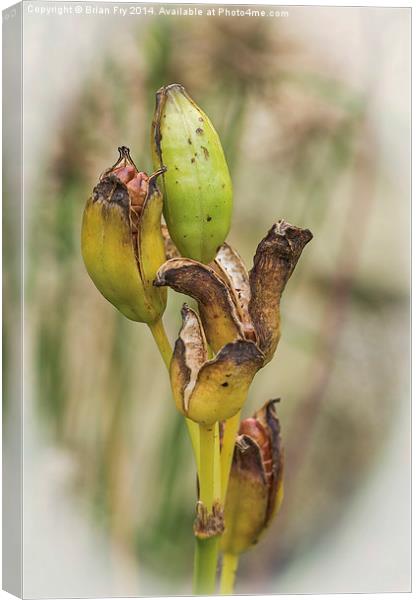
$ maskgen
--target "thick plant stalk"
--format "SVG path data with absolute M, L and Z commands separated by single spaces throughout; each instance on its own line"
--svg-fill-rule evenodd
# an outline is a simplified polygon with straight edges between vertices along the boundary
M 200 426 L 200 500 L 203 504 L 209 513 L 212 511 L 215 498 L 214 495 L 215 489 L 214 477 L 215 447 L 215 442 L 216 438 L 214 426 L 208 427 Z
M 220 585 L 220 593 L 223 595 L 229 595 L 234 593 L 234 586 L 235 580 L 238 564 L 239 559 L 239 555 L 229 553 L 225 553 L 223 557 L 222 569 Z
M 221 473 L 221 463 L 220 440 L 220 431 L 219 424 L 217 421 L 214 426 L 215 427 L 214 438 L 214 476 L 214 499 L 220 499 L 222 505 L 224 504 L 222 500 Z
M 148 324 L 162 358 L 169 373 L 172 351 L 162 320 L 162 318 L 154 323 Z M 199 472 L 200 456 L 199 434 L 198 425 L 186 417 L 185 419 L 189 434 L 197 467 L 197 472 Z
M 200 470 L 199 474 L 200 494 L 199 501 L 209 515 L 213 512 L 215 502 L 219 500 L 220 490 L 219 443 L 218 423 L 210 427 L 200 426 Z M 215 593 L 219 535 L 204 538 L 196 536 L 193 591 L 197 595 L 210 595 Z
M 221 482 L 219 438 L 219 427 L 217 422 L 212 428 L 200 427 L 191 420 L 185 418 L 190 436 L 196 461 L 200 487 L 200 500 L 210 513 L 212 510 L 214 501 L 220 497 L 221 491 Z M 193 588 L 196 595 L 204 595 L 215 593 L 219 535 L 205 539 L 196 538 L 196 547 L 195 551 Z M 161 319 L 149 326 L 158 348 L 166 366 L 169 371 L 172 354 L 172 350 Z
M 221 501 L 223 505 L 225 504 L 235 445 L 240 422 L 241 410 L 235 416 L 227 420 L 224 425 L 221 456 L 220 459 L 221 481 Z M 227 553 L 223 555 L 220 585 L 220 593 L 224 595 L 234 594 L 234 583 L 238 564 L 239 556 L 233 554 Z
M 221 479 L 221 499 L 223 506 L 225 502 L 227 491 L 235 444 L 240 422 L 241 410 L 236 415 L 227 420 L 224 424 L 221 457 L 220 456 Z
M 211 595 L 215 593 L 218 550 L 218 536 L 206 539 L 202 539 L 196 538 L 194 562 L 193 595 Z

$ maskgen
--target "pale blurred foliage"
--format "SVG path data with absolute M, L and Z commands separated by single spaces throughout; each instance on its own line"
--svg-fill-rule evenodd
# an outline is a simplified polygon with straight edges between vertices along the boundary
M 145 27 L 104 27 L 102 36 L 95 33 L 97 48 L 90 65 L 81 67 L 79 80 L 61 108 L 54 107 L 59 127 L 49 132 L 39 164 L 33 163 L 28 258 L 28 297 L 34 367 L 35 413 L 41 417 L 42 436 L 53 436 L 57 447 L 67 449 L 77 462 L 67 489 L 103 530 L 107 541 L 138 561 L 139 567 L 166 579 L 158 591 L 169 589 L 171 594 L 189 588 L 193 542 L 191 531 L 195 493 L 195 479 L 189 443 L 182 422 L 173 408 L 166 372 L 145 326 L 128 322 L 99 295 L 85 272 L 79 249 L 80 222 L 84 204 L 101 171 L 115 161 L 117 145 L 130 145 L 135 163 L 150 171 L 149 132 L 155 92 L 161 85 L 179 81 L 210 115 L 222 138 L 235 185 L 235 214 L 230 239 L 250 266 L 257 243 L 279 217 L 312 230 L 315 237 L 306 249 L 284 296 L 282 338 L 275 360 L 257 375 L 245 410 L 247 414 L 270 397 L 282 397 L 279 412 L 286 449 L 286 498 L 281 513 L 259 546 L 244 558 L 238 589 L 258 593 L 275 590 L 275 577 L 341 520 L 352 496 L 372 470 L 389 435 L 391 422 L 407 392 L 408 346 L 408 195 L 395 189 L 378 146 L 378 128 L 373 120 L 373 83 L 353 82 L 338 72 L 329 55 L 304 42 L 283 21 L 149 18 Z M 179 308 L 183 299 L 171 293 L 165 320 L 172 342 L 179 327 Z

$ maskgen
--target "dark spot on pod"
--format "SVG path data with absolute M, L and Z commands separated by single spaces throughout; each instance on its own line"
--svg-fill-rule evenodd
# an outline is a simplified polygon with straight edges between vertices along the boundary
M 177 166 L 175 166 L 175 170 L 179 171 L 177 170 L 179 170 Z
M 225 382 L 220 385 L 223 387 L 228 387 L 229 384 L 227 383 L 229 382 Z
M 124 190 L 116 189 L 112 196 L 111 201 L 115 203 L 123 205 L 126 204 L 126 195 Z
M 203 146 L 201 146 L 202 150 L 203 150 L 204 156 L 206 160 L 209 158 L 209 152 L 207 148 Z
M 201 129 L 200 127 L 196 129 L 196 133 L 199 135 L 202 135 L 204 133 L 202 127 Z
M 200 116 L 198 120 L 201 122 L 202 122 L 205 120 L 201 117 Z
M 191 146 L 192 144 L 191 138 L 188 138 L 188 142 Z
M 230 378 L 231 376 L 230 372 L 229 374 L 224 375 L 226 376 L 226 378 Z
M 179 181 L 177 180 L 174 182 L 177 184 L 179 184 Z
M 125 207 L 129 207 L 129 195 L 126 187 L 115 175 L 109 175 L 97 184 L 93 191 L 92 197 L 94 202 L 100 200 L 107 203 L 115 203 Z
M 193 156 L 191 159 L 191 163 L 195 163 L 195 159 Z
M 212 218 L 209 214 L 206 218 L 207 222 L 209 222 L 213 219 Z
M 225 188 L 225 183 L 223 183 L 222 186 L 222 188 Z

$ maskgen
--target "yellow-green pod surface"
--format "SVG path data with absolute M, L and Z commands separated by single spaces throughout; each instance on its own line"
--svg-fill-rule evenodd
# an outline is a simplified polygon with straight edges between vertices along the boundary
M 228 489 L 225 510 L 225 523 L 226 529 L 221 541 L 221 548 L 223 552 L 236 555 L 240 554 L 257 542 L 265 527 L 265 516 L 268 504 L 268 487 L 265 480 L 260 450 L 251 438 L 245 439 L 244 453 L 238 448 L 235 453 Z
M 171 236 L 182 255 L 206 263 L 213 260 L 219 247 L 225 240 L 230 228 L 232 215 L 232 184 L 227 164 L 219 137 L 208 117 L 189 96 L 180 84 L 172 84 L 159 90 L 156 96 L 156 109 L 152 129 L 152 150 L 155 169 L 168 168 L 161 178 L 164 195 L 164 215 Z
M 221 541 L 221 548 L 224 553 L 238 555 L 257 543 L 260 537 L 265 531 L 282 503 L 283 495 L 283 451 L 280 434 L 280 427 L 274 406 L 275 401 L 269 401 L 252 417 L 241 422 L 233 459 L 225 506 L 225 532 Z
M 127 187 L 112 174 L 101 180 L 94 190 L 92 197 L 88 200 L 83 216 L 81 240 L 82 254 L 88 273 L 101 294 L 122 313 L 131 320 L 149 323 L 157 321 L 164 312 L 166 303 L 166 291 L 160 288 L 155 288 L 152 283 L 158 268 L 165 260 L 164 247 L 160 224 L 162 209 L 162 200 L 160 192 L 153 181 L 149 184 L 149 190 L 135 231 L 132 222 L 129 195 Z

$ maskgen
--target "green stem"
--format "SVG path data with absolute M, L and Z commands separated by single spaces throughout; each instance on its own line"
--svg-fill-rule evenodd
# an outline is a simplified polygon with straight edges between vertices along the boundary
M 214 473 L 215 451 L 215 427 L 214 425 L 208 428 L 200 424 L 200 472 L 199 476 L 200 490 L 200 500 L 204 505 L 209 513 L 212 511 L 214 500 Z
M 172 354 L 172 350 L 161 318 L 156 322 L 148 325 L 153 336 L 162 358 L 169 373 Z M 200 450 L 198 425 L 194 422 L 187 418 L 185 418 L 190 438 L 197 467 L 197 472 L 199 472 L 199 462 Z
M 228 486 L 236 439 L 239 428 L 241 412 L 240 411 L 224 423 L 222 448 L 220 460 L 221 480 L 221 503 L 225 505 Z M 235 577 L 239 558 L 238 555 L 227 553 L 223 555 L 221 579 L 220 584 L 220 593 L 224 595 L 233 594 Z
M 209 428 L 198 425 L 191 420 L 186 419 L 196 461 L 200 487 L 200 500 L 209 512 L 212 512 L 214 501 L 219 500 L 221 493 L 221 470 L 220 466 L 219 429 L 218 423 Z M 193 588 L 195 594 L 201 595 L 215 594 L 219 535 L 205 539 L 196 538 Z M 149 327 L 166 366 L 169 372 L 172 355 L 172 350 L 161 319 Z
M 200 426 L 200 471 L 199 475 L 200 493 L 199 499 L 202 503 L 209 514 L 212 512 L 214 503 L 219 500 L 220 490 L 219 445 L 218 422 L 210 427 Z M 204 539 L 196 538 L 193 589 L 195 595 L 210 595 L 215 593 L 219 535 Z
M 236 573 L 238 565 L 239 557 L 238 555 L 227 553 L 225 553 L 223 557 L 221 578 L 220 585 L 220 594 L 225 595 L 233 594 L 234 590 L 234 586 Z
M 218 546 L 219 536 L 206 539 L 202 539 L 196 538 L 196 542 L 194 564 L 193 594 L 197 595 L 211 595 L 215 593 Z
M 214 490 L 213 492 L 215 500 L 219 500 L 222 496 L 221 491 L 221 460 L 220 443 L 220 439 L 219 422 L 216 422 L 214 428 L 215 426 L 214 437 L 214 471 L 213 475 L 214 479 Z
M 162 319 L 160 319 L 154 323 L 148 325 L 151 332 L 153 336 L 162 358 L 169 372 L 172 355 L 172 351 L 171 346 L 169 341 L 163 324 Z
M 224 425 L 222 448 L 220 462 L 221 460 L 221 499 L 223 505 L 225 502 L 226 496 L 233 456 L 235 444 L 240 422 L 240 410 L 236 415 L 227 420 Z

